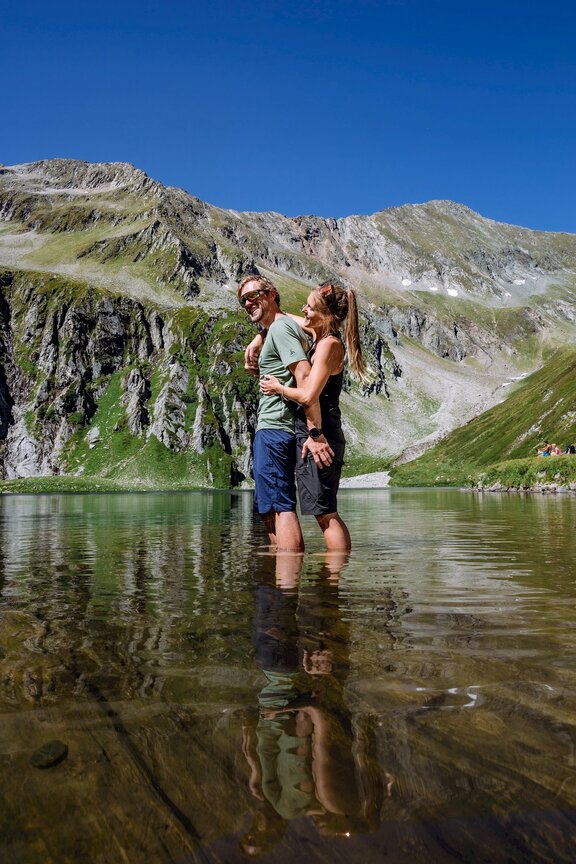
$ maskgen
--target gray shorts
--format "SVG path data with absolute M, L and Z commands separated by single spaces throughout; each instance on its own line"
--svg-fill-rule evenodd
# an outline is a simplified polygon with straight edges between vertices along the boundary
M 311 454 L 307 454 L 306 459 L 302 460 L 301 451 L 307 436 L 297 435 L 296 474 L 296 480 L 301 511 L 302 515 L 310 515 L 319 516 L 337 512 L 337 495 L 344 458 L 345 442 L 343 435 L 326 436 L 335 454 L 332 465 L 318 469 Z

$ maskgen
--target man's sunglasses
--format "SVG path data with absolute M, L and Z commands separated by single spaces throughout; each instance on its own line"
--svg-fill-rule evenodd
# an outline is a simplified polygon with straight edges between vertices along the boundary
M 256 300 L 262 293 L 266 293 L 268 289 L 257 289 L 244 293 L 239 299 L 240 304 L 244 307 L 246 306 L 247 302 Z

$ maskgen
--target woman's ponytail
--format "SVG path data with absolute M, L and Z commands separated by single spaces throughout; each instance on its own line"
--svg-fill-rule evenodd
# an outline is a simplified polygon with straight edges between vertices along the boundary
M 355 292 L 351 289 L 346 291 L 348 302 L 348 313 L 345 320 L 344 332 L 348 361 L 351 369 L 355 376 L 359 378 L 362 383 L 366 383 L 368 377 L 366 373 L 366 368 L 362 354 L 359 329 L 358 316 L 358 309 Z

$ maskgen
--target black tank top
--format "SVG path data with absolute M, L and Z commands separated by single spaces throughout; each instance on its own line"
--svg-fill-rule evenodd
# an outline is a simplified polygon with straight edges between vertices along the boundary
M 343 384 L 344 370 L 329 377 L 319 397 L 323 430 L 328 438 L 330 432 L 340 431 L 341 426 L 341 413 L 339 405 L 339 399 Z M 303 406 L 298 406 L 296 413 L 296 430 L 297 434 L 307 433 L 307 424 Z M 312 363 L 314 351 L 317 343 L 307 352 L 308 359 Z

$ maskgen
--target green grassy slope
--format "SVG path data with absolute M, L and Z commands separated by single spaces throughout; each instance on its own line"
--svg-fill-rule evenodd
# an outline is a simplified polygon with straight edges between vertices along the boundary
M 550 356 L 543 367 L 516 387 L 506 400 L 450 434 L 436 446 L 417 459 L 393 469 L 392 483 L 396 485 L 460 485 L 472 482 L 485 469 L 492 465 L 490 476 L 493 482 L 500 476 L 495 463 L 505 463 L 507 476 L 512 477 L 518 471 L 519 482 L 508 485 L 521 485 L 523 477 L 544 471 L 547 475 L 552 467 L 541 467 L 549 460 L 536 458 L 536 447 L 544 438 L 557 443 L 564 450 L 567 443 L 576 441 L 576 349 L 561 349 Z M 552 459 L 558 471 L 564 461 Z

